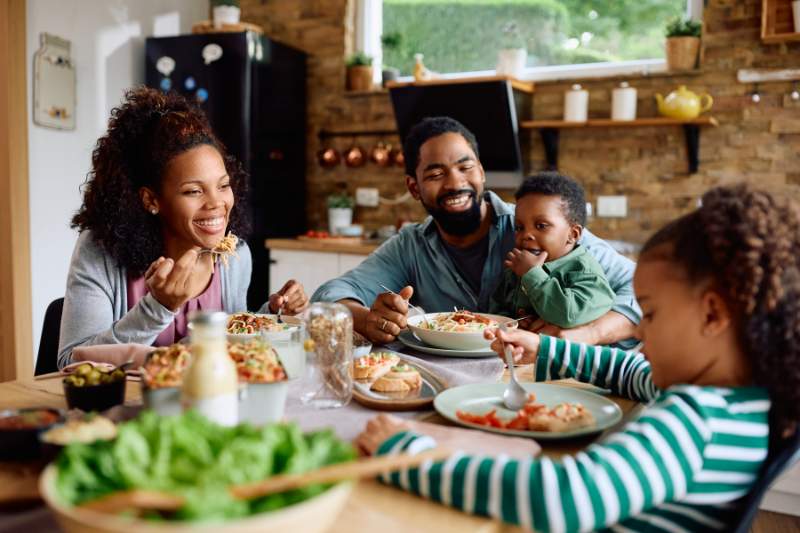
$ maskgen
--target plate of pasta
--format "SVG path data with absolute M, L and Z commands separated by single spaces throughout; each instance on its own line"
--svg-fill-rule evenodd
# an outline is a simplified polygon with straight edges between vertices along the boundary
M 227 336 L 229 341 L 234 342 L 247 342 L 259 337 L 263 331 L 268 339 L 275 340 L 279 340 L 287 335 L 284 333 L 297 328 L 302 325 L 301 319 L 291 316 L 281 316 L 281 320 L 279 323 L 277 315 L 245 312 L 241 312 L 228 315 Z
M 407 322 L 410 330 L 419 340 L 431 346 L 442 349 L 471 351 L 476 350 L 488 350 L 491 343 L 484 338 L 484 331 L 488 328 L 496 327 L 502 323 L 510 323 L 508 327 L 516 327 L 516 321 L 507 317 L 461 310 L 452 312 L 436 313 L 430 313 L 409 317 Z

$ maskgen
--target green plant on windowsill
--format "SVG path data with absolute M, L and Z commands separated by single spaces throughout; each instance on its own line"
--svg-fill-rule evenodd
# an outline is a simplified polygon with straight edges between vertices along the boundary
M 688 19 L 675 18 L 668 23 L 666 27 L 666 37 L 701 37 L 702 31 L 702 23 L 696 20 Z
M 327 197 L 327 207 L 330 209 L 352 209 L 354 206 L 354 200 L 352 197 L 345 194 L 332 194 Z
M 239 0 L 211 0 L 211 7 L 228 6 L 236 7 L 240 7 L 240 3 Z
M 349 57 L 346 61 L 346 66 L 349 67 L 367 66 L 371 66 L 373 62 L 373 58 L 370 56 L 362 52 L 357 52 Z

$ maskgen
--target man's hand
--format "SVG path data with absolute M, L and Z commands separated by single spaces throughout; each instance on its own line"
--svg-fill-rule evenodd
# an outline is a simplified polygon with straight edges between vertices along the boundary
M 540 340 L 539 335 L 527 331 L 523 331 L 516 329 L 505 332 L 495 328 L 484 329 L 484 337 L 488 340 L 492 341 L 491 347 L 500 357 L 505 363 L 505 356 L 504 352 L 506 343 L 511 346 L 513 359 L 516 364 L 530 364 L 535 363 L 539 348 Z
M 413 287 L 407 285 L 398 294 L 387 292 L 380 294 L 375 300 L 365 318 L 361 333 L 376 343 L 387 343 L 393 341 L 407 325 L 408 301 L 413 294 Z
M 541 266 L 546 262 L 548 255 L 546 251 L 541 251 L 539 255 L 535 255 L 531 252 L 523 249 L 513 248 L 507 255 L 504 265 L 512 270 L 517 276 L 521 277 L 533 268 Z

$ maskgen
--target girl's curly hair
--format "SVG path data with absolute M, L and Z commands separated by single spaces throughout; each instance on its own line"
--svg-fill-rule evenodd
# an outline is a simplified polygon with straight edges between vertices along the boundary
M 672 222 L 656 233 L 643 248 L 642 255 L 667 253 L 669 260 L 682 266 L 692 283 L 712 279 L 722 291 L 735 311 L 742 345 L 751 359 L 754 383 L 768 388 L 772 403 L 771 415 L 780 431 L 793 427 L 800 419 L 800 255 L 800 210 L 796 204 L 779 199 L 767 192 L 743 184 L 714 188 L 703 195 L 701 208 Z
M 83 204 L 72 220 L 71 227 L 81 230 L 91 230 L 93 239 L 123 267 L 135 275 L 142 275 L 150 264 L 164 253 L 160 219 L 147 212 L 139 196 L 139 191 L 143 186 L 159 192 L 165 166 L 171 159 L 192 148 L 202 145 L 214 146 L 223 157 L 234 195 L 234 206 L 230 214 L 229 231 L 240 237 L 246 237 L 249 229 L 246 206 L 247 190 L 247 176 L 235 158 L 228 156 L 223 145 L 214 134 L 204 113 L 182 96 L 143 87 L 127 91 L 123 104 L 112 110 L 107 133 L 99 138 L 92 154 L 92 168 L 83 187 Z

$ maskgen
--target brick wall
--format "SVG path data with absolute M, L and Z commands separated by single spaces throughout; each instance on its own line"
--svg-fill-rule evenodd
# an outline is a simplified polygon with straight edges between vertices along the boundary
M 639 91 L 639 116 L 656 116 L 655 92 L 665 94 L 682 83 L 695 92 L 709 92 L 715 100 L 711 114 L 719 120 L 720 128 L 702 128 L 699 171 L 689 176 L 682 128 L 664 127 L 562 130 L 560 146 L 560 170 L 582 181 L 591 201 L 599 194 L 623 194 L 628 196 L 629 217 L 622 219 L 595 219 L 590 227 L 602 236 L 642 242 L 656 227 L 694 207 L 697 197 L 709 187 L 743 179 L 800 199 L 800 103 L 790 100 L 791 83 L 770 83 L 760 85 L 761 103 L 755 106 L 748 96 L 754 87 L 736 82 L 736 71 L 741 68 L 800 68 L 800 43 L 764 46 L 760 41 L 760 0 L 708 0 L 705 12 L 704 56 L 701 71 L 688 75 L 627 78 Z M 338 182 L 346 182 L 351 192 L 358 186 L 378 187 L 383 197 L 391 197 L 406 191 L 400 168 L 383 169 L 370 164 L 356 170 L 341 166 L 328 170 L 318 167 L 314 155 L 321 145 L 316 134 L 322 128 L 394 129 L 394 122 L 388 97 L 384 92 L 370 95 L 347 95 L 344 90 L 345 78 L 344 58 L 352 41 L 352 5 L 345 0 L 241 0 L 243 19 L 263 26 L 268 36 L 304 50 L 309 54 L 308 194 L 310 227 L 325 227 L 324 200 Z M 560 118 L 564 93 L 574 81 L 537 84 L 533 110 L 536 118 Z M 358 209 L 356 219 L 370 227 L 393 222 L 399 217 L 421 219 L 425 212 L 413 200 L 398 206 Z M 590 117 L 603 118 L 610 116 L 610 92 L 620 79 L 583 82 L 590 93 Z M 544 168 L 544 154 L 537 132 L 530 132 L 529 170 Z M 368 137 L 355 139 L 335 138 L 330 144 L 344 150 L 354 141 L 366 149 L 379 139 Z M 398 143 L 398 138 L 386 138 L 386 142 Z

